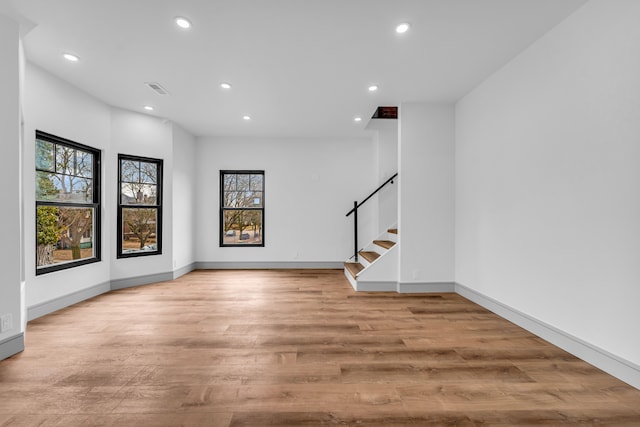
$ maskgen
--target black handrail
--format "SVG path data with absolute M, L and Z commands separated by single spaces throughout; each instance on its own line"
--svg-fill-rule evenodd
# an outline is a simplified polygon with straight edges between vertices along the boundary
M 399 175 L 396 173 L 386 181 L 375 190 L 361 202 L 354 201 L 354 205 L 353 209 L 349 211 L 346 215 L 347 217 L 353 213 L 354 213 L 354 256 L 355 262 L 358 262 L 358 224 L 357 209 L 361 206 L 366 202 L 374 195 L 389 183 L 393 183 L 394 179 Z
M 374 191 L 361 202 L 360 203 L 355 205 L 354 208 L 349 211 L 346 215 L 347 216 L 348 216 L 354 212 L 374 195 L 390 182 L 393 183 L 393 181 L 398 175 L 398 173 L 396 173 L 381 185 Z

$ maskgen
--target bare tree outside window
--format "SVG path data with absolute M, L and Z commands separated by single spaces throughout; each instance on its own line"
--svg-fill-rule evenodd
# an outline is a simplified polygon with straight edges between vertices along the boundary
M 161 253 L 161 204 L 162 160 L 119 154 L 119 193 L 118 216 L 118 257 L 126 257 L 159 254 Z
M 220 246 L 264 246 L 264 171 L 221 171 L 220 176 L 221 195 L 220 210 Z
M 36 137 L 36 273 L 41 274 L 91 262 L 99 261 L 99 246 L 96 241 L 98 237 L 99 196 L 96 183 L 99 178 L 98 168 L 100 156 L 100 151 L 61 138 L 38 131 Z

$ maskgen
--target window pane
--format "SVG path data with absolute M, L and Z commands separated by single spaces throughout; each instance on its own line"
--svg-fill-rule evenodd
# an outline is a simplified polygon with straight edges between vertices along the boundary
M 36 200 L 43 201 L 51 200 L 55 200 L 59 198 L 60 188 L 55 184 L 56 180 L 54 178 L 55 174 L 37 171 L 36 174 Z
M 250 183 L 249 175 L 243 174 L 238 174 L 236 175 L 237 179 L 237 190 L 240 191 L 245 191 L 249 190 L 249 181 Z
M 54 172 L 54 159 L 55 147 L 53 143 L 46 141 L 36 140 L 36 169 L 49 171 Z
M 46 206 L 38 206 L 36 216 L 37 254 L 36 258 L 37 266 L 40 268 L 62 263 L 71 262 L 94 257 L 94 215 L 93 208 L 85 208 Z
M 225 210 L 223 213 L 223 244 L 250 244 L 251 245 L 262 244 L 262 210 Z
M 236 175 L 234 174 L 225 174 L 223 179 L 224 181 L 224 190 L 227 192 L 236 190 Z
M 56 148 L 56 172 L 62 174 L 71 175 L 75 175 L 75 149 L 68 147 L 58 145 Z
M 223 207 L 239 207 L 238 192 L 234 191 L 230 191 L 228 192 L 224 192 L 223 195 Z
M 93 161 L 93 156 L 89 153 L 82 151 L 78 150 L 76 153 L 76 174 L 80 177 L 91 178 L 93 175 L 92 165 Z
M 157 165 L 154 163 L 140 162 L 140 182 L 144 183 L 155 184 L 157 183 Z
M 232 207 L 243 207 L 247 208 L 262 207 L 262 192 L 254 192 L 248 191 L 246 192 L 239 192 L 235 194 L 236 200 L 236 204 Z
M 93 198 L 92 179 L 44 172 L 36 172 L 36 198 L 40 201 L 55 201 L 81 203 L 91 203 Z
M 250 187 L 249 189 L 253 191 L 263 191 L 263 175 L 259 174 L 252 174 L 254 175 L 250 175 Z
M 127 182 L 136 183 L 140 182 L 139 162 L 128 160 L 121 160 L 121 175 L 120 180 L 123 182 Z
M 122 208 L 122 227 L 121 246 L 123 254 L 151 252 L 157 251 L 157 230 L 158 208 L 145 209 L 139 208 Z
M 257 192 L 252 192 L 250 196 L 250 201 L 252 205 L 252 207 L 262 207 L 262 192 L 259 192 L 255 191 Z
M 121 183 L 121 204 L 126 205 L 157 205 L 157 186 L 155 185 L 130 183 Z

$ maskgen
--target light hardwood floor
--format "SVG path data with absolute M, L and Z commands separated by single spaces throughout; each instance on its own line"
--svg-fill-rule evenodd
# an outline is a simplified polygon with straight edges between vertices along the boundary
M 97 425 L 120 426 L 308 426 L 331 425 L 386 426 L 456 426 L 593 425 L 640 426 L 640 392 L 456 294 L 407 295 L 354 292 L 340 270 L 269 270 L 261 271 L 195 271 L 177 280 L 108 293 L 28 323 L 25 352 L 0 362 L 0 426 L 56 426 Z

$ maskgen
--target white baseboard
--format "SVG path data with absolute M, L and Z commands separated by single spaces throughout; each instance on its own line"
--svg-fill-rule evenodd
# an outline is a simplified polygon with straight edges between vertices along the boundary
M 110 290 L 116 290 L 128 288 L 136 286 L 156 283 L 158 282 L 169 281 L 173 280 L 174 274 L 173 272 L 166 272 L 164 273 L 160 273 L 148 275 L 134 277 L 121 279 L 111 280 L 110 285 Z
M 109 282 L 104 282 L 85 289 L 62 296 L 46 302 L 27 307 L 27 321 L 30 321 L 66 307 L 110 291 L 111 287 Z
M 463 285 L 455 283 L 455 292 L 508 320 L 564 350 L 640 390 L 640 366 L 615 355 L 528 315 L 506 305 L 490 297 L 484 295 Z
M 455 282 L 404 282 L 406 283 L 399 282 L 397 285 L 397 289 L 392 289 L 400 293 L 448 293 L 455 292 Z
M 195 262 L 185 266 L 177 269 L 173 271 L 173 280 L 174 280 L 191 272 L 195 270 L 196 268 L 196 264 Z
M 123 279 L 118 279 L 92 286 L 92 287 L 65 295 L 46 302 L 27 307 L 27 322 L 56 311 L 113 290 L 123 289 L 143 285 L 172 280 L 190 272 L 194 270 L 197 264 L 193 263 L 189 265 L 170 273 L 162 273 L 135 277 Z
M 292 262 L 196 262 L 196 269 L 254 269 L 340 269 L 344 268 L 344 262 L 340 261 L 332 262 L 317 262 L 296 261 Z
M 397 282 L 393 281 L 357 281 L 357 291 L 372 292 L 396 292 Z
M 298 268 L 311 269 L 326 269 L 341 268 L 344 263 L 336 262 L 314 262 L 284 263 L 217 263 L 203 263 L 192 263 L 175 271 L 141 276 L 113 280 L 106 282 L 42 303 L 27 307 L 27 322 L 61 309 L 110 291 L 173 280 L 197 269 L 294 269 Z
M 24 351 L 24 333 L 20 332 L 20 333 L 14 336 L 1 340 L 0 341 L 0 360 L 3 360 L 23 351 Z

